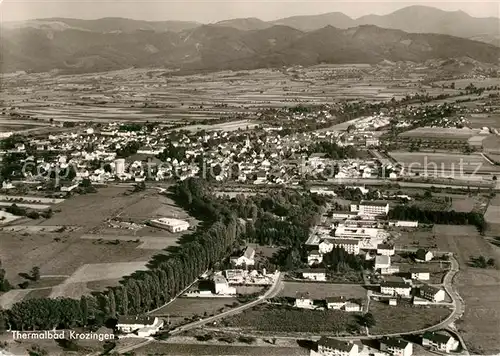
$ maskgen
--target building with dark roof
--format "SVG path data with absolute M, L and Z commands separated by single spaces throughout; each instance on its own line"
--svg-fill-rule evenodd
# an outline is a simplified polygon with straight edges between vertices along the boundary
M 398 338 L 390 338 L 386 337 L 380 340 L 380 350 L 388 353 L 395 356 L 411 356 L 413 352 L 413 344 L 402 339 Z
M 359 350 L 358 345 L 351 342 L 347 342 L 327 337 L 322 337 L 318 342 L 318 351 L 321 355 L 330 356 L 355 356 L 359 355 Z

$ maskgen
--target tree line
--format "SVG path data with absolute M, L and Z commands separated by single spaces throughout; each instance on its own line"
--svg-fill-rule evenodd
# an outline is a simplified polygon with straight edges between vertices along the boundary
M 415 206 L 399 205 L 389 211 L 388 218 L 392 220 L 416 220 L 425 224 L 437 224 L 460 225 L 472 225 L 476 226 L 479 232 L 483 234 L 486 229 L 486 223 L 482 214 L 478 212 L 467 212 L 445 211 L 425 210 Z

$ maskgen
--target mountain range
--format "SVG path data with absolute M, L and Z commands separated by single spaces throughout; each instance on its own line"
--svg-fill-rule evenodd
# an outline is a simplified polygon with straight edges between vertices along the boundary
M 484 42 L 494 34 L 493 28 L 496 22 L 496 34 L 500 28 L 499 19 L 491 18 L 478 19 L 461 12 L 447 12 L 428 7 L 414 6 L 383 16 L 370 15 L 354 20 L 341 13 L 334 13 L 312 16 L 298 16 L 267 22 L 254 18 L 228 20 L 208 25 L 193 22 L 171 21 L 150 22 L 118 18 L 87 20 L 57 18 L 33 20 L 3 24 L 1 34 L 1 68 L 4 73 L 18 70 L 41 71 L 57 70 L 64 73 L 104 71 L 134 67 L 161 67 L 181 69 L 187 71 L 233 69 L 248 69 L 298 64 L 307 65 L 322 63 L 378 63 L 385 60 L 422 62 L 428 59 L 466 57 L 479 62 L 498 64 L 500 56 L 500 47 Z M 483 42 L 467 39 L 472 37 Z

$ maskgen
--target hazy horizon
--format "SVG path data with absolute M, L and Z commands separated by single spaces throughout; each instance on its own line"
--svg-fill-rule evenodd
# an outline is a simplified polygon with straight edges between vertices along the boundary
M 157 21 L 175 20 L 184 21 L 193 21 L 203 23 L 212 23 L 229 19 L 256 17 L 265 21 L 275 20 L 281 18 L 300 15 L 312 15 L 333 12 L 341 12 L 355 19 L 369 14 L 384 15 L 398 10 L 405 7 L 416 5 L 430 6 L 447 11 L 462 11 L 474 17 L 499 17 L 500 10 L 497 2 L 489 1 L 474 1 L 466 2 L 446 1 L 434 2 L 422 0 L 418 1 L 400 1 L 396 0 L 379 2 L 355 1 L 350 2 L 333 0 L 315 1 L 288 1 L 236 0 L 208 1 L 204 0 L 190 1 L 169 0 L 139 1 L 134 2 L 115 0 L 98 1 L 64 0 L 55 1 L 51 0 L 2 0 L 0 6 L 0 21 L 20 21 L 34 19 L 61 17 L 83 19 L 97 19 L 107 17 L 120 17 L 138 20 Z

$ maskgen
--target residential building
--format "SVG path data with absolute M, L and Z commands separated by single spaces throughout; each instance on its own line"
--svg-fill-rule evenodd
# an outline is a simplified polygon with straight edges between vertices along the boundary
M 326 270 L 324 269 L 308 269 L 302 271 L 302 277 L 305 279 L 313 280 L 318 281 L 326 281 Z
M 149 221 L 152 226 L 160 228 L 165 229 L 173 233 L 176 233 L 188 230 L 189 228 L 189 223 L 185 221 L 179 219 L 169 218 L 158 218 L 160 219 L 156 219 Z
M 146 316 L 119 316 L 116 327 L 117 330 L 123 333 L 135 333 L 141 337 L 145 337 L 150 336 L 158 332 L 163 326 L 163 320 L 156 317 Z
M 426 284 L 424 284 L 424 285 L 420 287 L 420 295 L 423 299 L 424 298 L 433 302 L 440 302 L 444 301 L 446 297 L 446 293 L 443 289 L 434 287 Z
M 338 247 L 342 248 L 347 252 L 350 254 L 358 255 L 360 251 L 360 240 L 354 239 L 340 239 L 334 238 L 336 239 L 329 239 L 329 242 L 333 244 L 334 247 Z
M 328 309 L 332 309 L 339 310 L 343 308 L 346 305 L 347 301 L 345 298 L 346 297 L 328 297 L 324 299 L 326 300 L 325 301 Z
M 313 299 L 310 298 L 309 293 L 297 293 L 295 302 L 294 306 L 298 308 L 305 308 L 309 309 L 313 307 Z
M 411 356 L 413 352 L 413 343 L 403 340 L 399 338 L 389 338 L 387 337 L 380 340 L 380 350 L 388 353 L 394 356 Z
M 433 253 L 430 251 L 422 249 L 418 249 L 415 255 L 415 257 L 416 261 L 421 262 L 427 262 L 432 260 L 433 258 Z
M 375 259 L 375 267 L 374 265 L 375 270 L 381 269 L 385 269 L 390 267 L 391 265 L 391 261 L 390 256 L 386 255 L 382 255 L 380 256 L 376 256 Z
M 244 252 L 242 256 L 238 257 L 231 258 L 231 262 L 236 266 L 250 266 L 255 264 L 255 259 L 254 261 L 255 254 L 255 250 L 251 247 L 247 247 Z
M 388 244 L 381 244 L 377 245 L 377 254 L 382 255 L 388 256 L 392 256 L 395 254 L 395 250 L 394 245 Z
M 443 333 L 432 332 L 428 331 L 423 334 L 422 345 L 436 349 L 443 352 L 449 353 L 456 350 L 459 345 L 459 341 L 455 339 L 450 335 L 442 334 Z
M 367 201 L 362 201 L 358 204 L 351 204 L 351 212 L 358 212 L 359 215 L 369 215 L 374 216 L 383 215 L 387 215 L 389 211 L 389 205 L 387 202 Z
M 326 337 L 322 337 L 318 342 L 318 351 L 321 355 L 326 356 L 355 356 L 359 355 L 359 350 L 358 346 L 352 342 L 348 342 L 339 340 L 332 338 Z
M 323 259 L 322 254 L 317 250 L 312 250 L 314 251 L 310 251 L 307 258 L 308 258 L 308 265 L 312 265 L 321 263 Z
M 213 280 L 215 288 L 215 294 L 233 295 L 236 294 L 236 290 L 234 287 L 230 287 L 228 282 L 226 278 L 224 276 L 220 275 L 214 275 Z
M 420 280 L 430 280 L 430 274 L 429 270 L 422 268 L 412 268 L 410 269 L 411 279 Z
M 386 268 L 382 268 L 380 269 L 380 273 L 383 275 L 390 275 L 401 272 L 400 271 L 400 268 L 401 267 L 392 265 Z
M 398 295 L 406 297 L 410 297 L 411 293 L 411 285 L 408 284 L 404 282 L 385 281 L 380 284 L 381 293 L 383 294 L 390 295 Z

